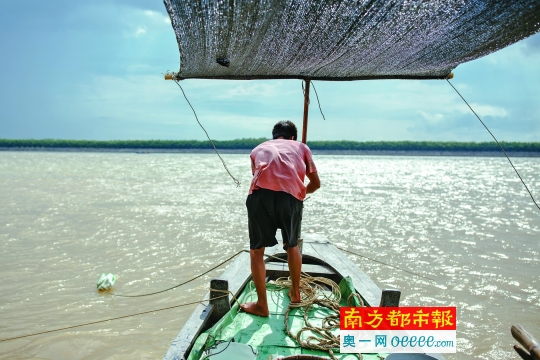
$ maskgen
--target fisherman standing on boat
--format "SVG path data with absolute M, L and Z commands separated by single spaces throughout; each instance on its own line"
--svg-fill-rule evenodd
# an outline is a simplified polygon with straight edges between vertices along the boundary
M 272 130 L 273 140 L 267 141 L 256 147 L 250 154 L 253 177 L 246 203 L 248 214 L 248 222 L 250 243 L 251 270 L 258 298 L 257 302 L 245 303 L 241 307 L 244 311 L 257 315 L 267 317 L 269 313 L 266 292 L 266 270 L 264 260 L 264 248 L 277 245 L 276 234 L 277 228 L 281 229 L 284 248 L 287 252 L 289 269 L 292 286 L 289 292 L 290 302 L 300 302 L 300 279 L 302 260 L 301 254 L 298 248 L 298 238 L 302 213 L 303 201 L 306 195 L 315 191 L 320 187 L 320 181 L 309 147 L 301 142 L 295 141 L 297 137 L 297 127 L 290 121 L 279 121 Z M 306 187 L 304 182 L 305 175 L 310 181 Z

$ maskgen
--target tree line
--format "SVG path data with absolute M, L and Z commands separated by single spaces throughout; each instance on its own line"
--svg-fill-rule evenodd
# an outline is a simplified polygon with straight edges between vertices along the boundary
M 39 139 L 0 139 L 0 147 L 5 148 L 84 148 L 107 149 L 213 149 L 212 144 L 208 141 L 186 140 L 111 140 L 107 141 L 85 140 Z M 307 141 L 312 150 L 337 150 L 378 151 L 456 151 L 473 152 L 500 151 L 499 146 L 494 142 L 451 142 L 429 141 L 369 141 L 365 142 L 349 141 Z M 261 143 L 268 140 L 264 138 L 248 138 L 232 140 L 213 140 L 218 149 L 252 149 Z M 506 151 L 517 152 L 540 152 L 540 142 L 510 142 L 502 141 L 501 144 Z

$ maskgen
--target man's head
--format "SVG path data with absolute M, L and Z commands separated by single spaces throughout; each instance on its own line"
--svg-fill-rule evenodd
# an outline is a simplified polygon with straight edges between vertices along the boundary
M 274 127 L 272 131 L 273 139 L 277 139 L 281 137 L 294 140 L 297 139 L 297 129 L 294 123 L 290 121 L 286 120 L 288 121 L 281 121 L 277 123 Z

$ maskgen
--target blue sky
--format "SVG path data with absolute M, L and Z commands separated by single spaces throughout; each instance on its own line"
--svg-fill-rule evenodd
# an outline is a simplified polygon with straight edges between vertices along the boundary
M 27 139 L 55 138 L 60 139 L 205 139 L 176 83 L 163 80 L 162 72 L 179 70 L 179 54 L 174 34 L 162 1 L 53 1 L 22 0 L 0 2 L 0 45 L 3 53 L 0 59 L 0 138 Z M 326 118 L 324 122 L 312 95 L 308 140 L 349 140 L 366 141 L 391 140 L 490 141 L 490 136 L 445 81 L 383 81 L 330 82 L 314 81 Z M 510 141 L 540 141 L 540 33 L 489 56 L 458 66 L 452 81 L 499 139 Z M 300 80 L 245 81 L 187 80 L 181 83 L 211 138 L 221 140 L 254 137 L 269 137 L 274 122 L 285 119 L 301 123 L 303 104 Z

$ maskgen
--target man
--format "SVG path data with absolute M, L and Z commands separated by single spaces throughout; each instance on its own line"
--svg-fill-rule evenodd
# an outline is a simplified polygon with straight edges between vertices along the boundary
M 302 212 L 303 201 L 307 193 L 312 193 L 320 187 L 320 182 L 310 149 L 305 144 L 295 141 L 297 137 L 297 127 L 290 121 L 280 121 L 274 127 L 272 133 L 273 139 L 257 146 L 251 153 L 251 161 L 253 178 L 246 203 L 248 214 L 248 222 L 250 242 L 251 271 L 258 298 L 257 302 L 243 304 L 241 308 L 246 312 L 265 317 L 269 315 L 266 293 L 266 272 L 264 260 L 264 247 L 277 245 L 277 241 L 275 237 L 277 229 L 281 229 L 284 247 L 287 252 L 289 269 L 292 285 L 289 294 L 291 302 L 300 302 L 300 279 L 302 258 L 297 245 Z M 304 182 L 305 175 L 311 181 L 305 187 Z

